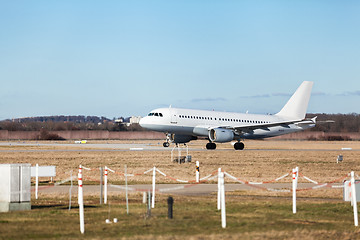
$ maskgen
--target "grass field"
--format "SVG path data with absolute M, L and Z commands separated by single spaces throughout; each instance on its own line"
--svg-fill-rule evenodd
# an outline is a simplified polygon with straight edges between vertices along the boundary
M 185 197 L 174 196 L 174 219 L 167 219 L 167 209 L 166 200 L 167 196 L 163 195 L 159 198 L 150 218 L 146 217 L 146 206 L 140 202 L 141 196 L 133 193 L 130 197 L 130 212 L 127 216 L 123 198 L 113 197 L 109 199 L 110 205 L 98 205 L 98 199 L 89 197 L 85 199 L 85 235 L 80 234 L 78 212 L 77 205 L 69 211 L 66 198 L 45 198 L 33 202 L 32 211 L 4 213 L 0 214 L 0 239 L 75 239 L 79 238 L 94 239 L 119 239 L 123 238 L 142 239 L 290 239 L 358 239 L 360 235 L 360 229 L 353 226 L 353 218 L 351 205 L 340 202 L 323 202 L 307 200 L 299 202 L 297 215 L 292 213 L 291 202 L 287 199 L 258 199 L 251 197 L 228 196 L 226 201 L 227 221 L 226 229 L 221 228 L 220 212 L 216 210 L 216 197 Z M 105 224 L 105 219 L 111 219 L 118 218 L 118 223 Z
M 126 216 L 123 196 L 111 195 L 109 205 L 98 205 L 98 198 L 94 196 L 85 196 L 85 206 L 86 232 L 83 237 L 80 233 L 76 198 L 72 199 L 75 208 L 68 212 L 68 198 L 63 196 L 41 195 L 41 199 L 32 201 L 32 210 L 23 212 L 0 213 L 0 239 L 74 239 L 78 238 L 97 239 L 115 239 L 124 238 L 149 239 L 235 239 L 360 239 L 360 230 L 353 226 L 353 216 L 350 204 L 342 202 L 342 189 L 326 189 L 298 192 L 298 213 L 294 215 L 291 209 L 291 193 L 277 193 L 257 190 L 230 192 L 226 193 L 227 229 L 221 229 L 220 214 L 216 209 L 216 196 L 175 196 L 174 220 L 167 220 L 166 194 L 158 195 L 156 208 L 152 212 L 152 218 L 145 218 L 145 205 L 141 204 L 142 196 L 135 194 L 130 195 L 130 214 Z M 155 166 L 174 178 L 190 180 L 195 178 L 195 160 L 200 161 L 201 176 L 205 176 L 220 167 L 235 176 L 250 181 L 267 181 L 278 177 L 298 166 L 303 175 L 320 182 L 327 182 L 343 176 L 353 170 L 360 175 L 359 154 L 360 142 L 319 142 L 297 141 L 246 141 L 246 151 L 233 151 L 231 144 L 219 144 L 217 151 L 205 151 L 191 150 L 203 148 L 206 142 L 198 141 L 190 144 L 190 152 L 194 162 L 180 165 L 170 162 L 170 151 L 114 151 L 110 150 L 96 151 L 75 151 L 80 147 L 44 146 L 0 146 L 0 163 L 27 163 L 43 165 L 55 165 L 57 169 L 56 182 L 68 177 L 68 172 L 72 170 L 75 175 L 79 164 L 95 169 L 106 165 L 117 171 L 122 172 L 126 163 L 129 173 L 143 172 Z M 151 183 L 151 175 L 128 179 L 132 183 Z M 121 175 L 111 174 L 108 181 L 121 184 L 124 180 Z M 85 180 L 98 179 L 98 171 L 87 172 Z M 119 223 L 105 224 L 105 218 L 119 218 Z M 340 154 L 344 155 L 344 162 L 336 164 L 336 157 Z M 175 183 L 166 178 L 159 178 L 159 182 Z M 158 141 L 145 142 L 158 147 Z M 343 147 L 352 148 L 354 151 L 341 151 Z M 282 182 L 291 182 L 289 177 Z

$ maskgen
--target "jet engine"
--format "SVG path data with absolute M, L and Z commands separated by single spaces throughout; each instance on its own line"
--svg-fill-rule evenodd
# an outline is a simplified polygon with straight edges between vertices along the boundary
M 232 130 L 220 128 L 214 128 L 209 131 L 209 137 L 210 141 L 214 142 L 218 142 L 222 143 L 232 141 L 234 138 L 234 133 Z
M 171 134 L 170 137 L 171 142 L 178 143 L 186 143 L 191 141 L 192 140 L 197 140 L 197 136 L 187 135 Z

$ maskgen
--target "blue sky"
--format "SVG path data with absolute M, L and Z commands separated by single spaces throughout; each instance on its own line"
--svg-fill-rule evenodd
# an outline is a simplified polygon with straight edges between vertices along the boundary
M 139 115 L 146 115 L 151 109 L 168 106 L 230 111 L 257 113 L 276 113 L 285 104 L 289 97 L 304 80 L 315 82 L 308 112 L 315 113 L 360 113 L 360 1 L 303 0 L 295 1 L 255 1 L 215 1 L 211 0 L 157 1 L 20 1 L 0 1 L 0 119 L 34 116 L 57 115 L 92 115 L 112 117 Z

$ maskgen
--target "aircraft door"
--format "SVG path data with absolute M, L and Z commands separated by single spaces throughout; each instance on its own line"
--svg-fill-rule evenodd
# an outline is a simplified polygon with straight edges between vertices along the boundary
M 173 124 L 177 124 L 177 112 L 173 109 L 170 108 L 170 123 Z

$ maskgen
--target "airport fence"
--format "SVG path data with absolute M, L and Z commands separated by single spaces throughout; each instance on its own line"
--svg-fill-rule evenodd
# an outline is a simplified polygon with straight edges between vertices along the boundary
M 107 198 L 109 185 L 113 188 L 126 191 L 127 212 L 129 212 L 128 203 L 128 191 L 133 192 L 148 192 L 151 208 L 155 208 L 155 198 L 157 193 L 176 193 L 177 191 L 196 186 L 200 184 L 210 183 L 212 181 L 217 180 L 217 209 L 222 211 L 221 215 L 222 227 L 226 228 L 225 197 L 225 178 L 231 179 L 234 182 L 245 185 L 251 188 L 266 191 L 292 193 L 293 207 L 293 213 L 296 213 L 296 192 L 316 190 L 323 188 L 344 188 L 344 181 L 350 178 L 350 186 L 351 202 L 354 212 L 354 225 L 358 227 L 357 207 L 357 203 L 355 185 L 360 182 L 355 182 L 355 176 L 360 178 L 356 173 L 352 172 L 345 174 L 341 177 L 325 183 L 321 183 L 302 174 L 297 167 L 286 173 L 276 178 L 266 181 L 256 182 L 252 181 L 248 181 L 240 177 L 236 177 L 232 174 L 220 168 L 214 171 L 202 178 L 199 178 L 199 163 L 197 163 L 195 174 L 197 178 L 190 180 L 180 179 L 169 175 L 155 166 L 145 171 L 137 173 L 127 173 L 127 168 L 125 165 L 125 171 L 114 170 L 106 166 L 103 168 L 95 168 L 90 168 L 80 165 L 78 173 L 78 199 L 79 209 L 83 213 L 79 212 L 80 220 L 80 227 L 81 233 L 84 233 L 84 224 L 83 207 L 79 206 L 83 203 L 83 188 L 84 174 L 86 180 L 99 183 L 100 185 L 100 204 L 104 198 L 104 204 L 108 204 Z M 151 189 L 147 188 L 139 188 L 135 186 L 128 186 L 127 181 L 127 177 L 136 177 L 149 174 L 152 178 Z M 76 176 L 73 176 L 72 171 L 67 172 L 68 176 L 65 180 L 50 185 L 38 187 L 35 191 L 40 191 L 47 188 L 58 186 L 71 181 L 69 192 L 69 210 L 71 207 L 72 183 Z M 156 188 L 156 176 L 157 174 L 170 180 L 182 184 L 174 187 Z M 108 184 L 108 180 L 112 173 L 125 178 L 125 185 Z M 299 177 L 314 185 L 310 187 L 298 188 L 298 179 Z M 292 176 L 292 187 L 285 186 L 290 182 L 280 184 L 278 187 L 271 185 L 287 178 Z M 96 179 L 87 172 L 96 172 L 100 173 L 100 178 Z M 110 219 L 106 219 L 107 224 Z M 83 174 L 83 170 L 87 171 Z

